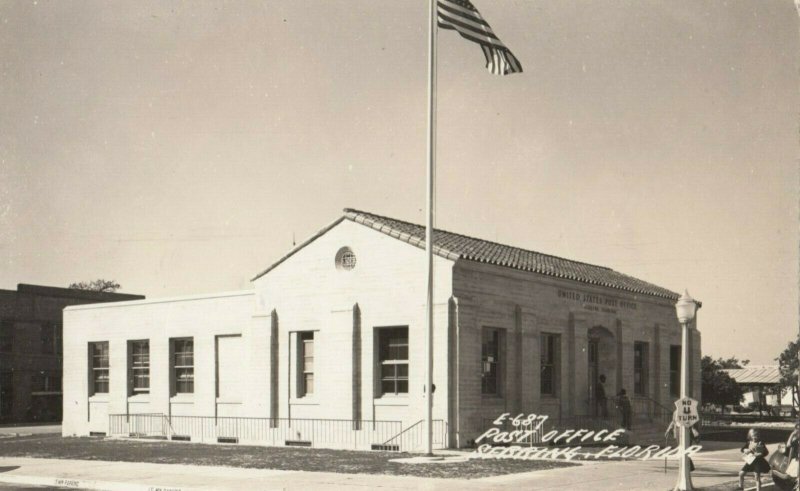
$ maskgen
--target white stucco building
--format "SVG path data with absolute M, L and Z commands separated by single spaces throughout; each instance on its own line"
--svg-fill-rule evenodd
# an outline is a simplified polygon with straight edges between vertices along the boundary
M 425 266 L 424 227 L 348 208 L 342 216 L 254 278 L 253 290 L 178 298 L 68 307 L 64 315 L 64 435 L 132 434 L 198 441 L 232 441 L 280 445 L 295 444 L 362 449 L 382 444 L 413 449 L 424 413 L 424 367 Z M 437 446 L 464 446 L 482 432 L 489 421 L 503 412 L 548 413 L 553 423 L 597 417 L 596 391 L 599 375 L 605 375 L 608 397 L 626 388 L 642 427 L 677 397 L 681 331 L 674 310 L 677 293 L 605 268 L 441 231 L 435 235 L 435 269 L 434 412 Z M 699 397 L 700 335 L 692 331 L 691 361 L 695 397 Z

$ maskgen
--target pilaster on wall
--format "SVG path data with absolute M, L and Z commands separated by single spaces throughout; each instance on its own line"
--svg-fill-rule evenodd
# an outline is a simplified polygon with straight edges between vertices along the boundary
M 540 413 L 541 366 L 540 329 L 536 322 L 534 312 L 528 309 L 520 309 L 520 320 L 522 336 L 520 345 L 521 357 L 521 412 Z
M 246 365 L 248 369 L 248 379 L 252 381 L 248 389 L 243 392 L 244 407 L 252 408 L 252 416 L 257 417 L 270 417 L 270 392 L 271 388 L 270 377 L 270 356 L 264 355 L 270 355 L 271 315 L 268 311 L 258 310 L 252 315 L 249 327 L 242 332 L 245 349 Z
M 353 307 L 352 351 L 352 420 L 357 421 L 362 419 L 361 381 L 362 377 L 361 360 L 362 353 L 361 330 L 361 311 L 357 302 Z
M 522 390 L 523 380 L 522 367 L 523 363 L 522 356 L 522 313 L 520 305 L 516 305 L 514 309 L 514 323 L 512 331 L 509 336 L 511 345 L 509 351 L 510 357 L 510 362 L 509 366 L 513 367 L 513 373 L 512 384 L 510 384 L 509 403 L 512 414 L 519 414 L 522 410 Z
M 454 394 L 457 399 L 458 417 L 458 437 L 461 445 L 465 445 L 470 438 L 482 431 L 481 403 L 481 361 L 480 356 L 481 340 L 477 326 L 477 308 L 468 302 L 458 301 L 458 311 L 457 344 L 458 354 L 457 383 L 458 387 Z M 478 353 L 477 358 L 474 353 Z
M 576 361 L 575 344 L 575 315 L 570 312 L 568 322 L 566 339 L 567 361 L 566 366 L 568 370 L 566 393 L 566 402 L 565 413 L 569 415 L 576 415 L 576 405 L 575 401 L 576 395 L 575 387 L 576 379 L 576 374 L 574 369 Z
M 697 314 L 690 325 L 689 362 L 689 368 L 691 376 L 691 396 L 702 404 L 701 395 L 702 394 L 701 387 L 702 383 L 701 364 L 701 333 L 697 328 Z
M 270 417 L 275 419 L 279 417 L 279 351 L 279 318 L 276 310 L 272 310 L 271 315 L 270 340 Z
M 625 387 L 625 381 L 623 377 L 623 372 L 624 358 L 622 321 L 617 318 L 615 329 L 615 336 L 617 356 L 616 373 L 616 383 L 617 391 Z
M 572 388 L 573 392 L 572 401 L 572 414 L 577 415 L 587 415 L 591 414 L 588 397 L 589 393 L 589 383 L 588 374 L 589 370 L 588 355 L 588 350 L 589 324 L 587 318 L 581 313 L 574 313 L 570 315 L 571 349 L 574 360 L 570 366 L 572 367 L 571 371 L 573 375 Z
M 653 353 L 652 362 L 647 372 L 654 374 L 651 378 L 653 386 L 651 392 L 653 395 L 655 401 L 660 404 L 662 400 L 662 390 L 661 375 L 662 369 L 661 358 L 661 327 L 657 322 L 654 326 L 653 343 Z
M 462 444 L 460 436 L 459 404 L 459 306 L 457 297 L 451 297 L 448 302 L 448 325 L 447 348 L 447 356 L 449 361 L 447 379 L 447 391 L 448 445 L 452 448 L 460 448 Z

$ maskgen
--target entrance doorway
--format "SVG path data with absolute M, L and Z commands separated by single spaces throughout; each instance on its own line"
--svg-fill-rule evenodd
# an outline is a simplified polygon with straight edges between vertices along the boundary
M 588 348 L 587 352 L 588 378 L 588 394 L 589 412 L 592 416 L 605 418 L 609 417 L 609 396 L 614 394 L 613 380 L 609 380 L 609 374 L 615 373 L 617 361 L 614 356 L 615 350 L 614 336 L 609 330 L 601 326 L 593 326 L 588 333 Z M 598 394 L 600 387 L 602 387 L 602 394 Z

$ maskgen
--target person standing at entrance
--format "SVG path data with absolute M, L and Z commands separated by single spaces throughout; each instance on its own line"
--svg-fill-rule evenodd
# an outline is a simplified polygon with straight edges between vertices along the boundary
M 632 409 L 631 402 L 626 393 L 626 389 L 620 389 L 617 398 L 617 407 L 621 413 L 622 421 L 622 425 L 624 429 L 629 430 L 631 429 L 632 417 Z
M 596 407 L 596 413 L 598 417 L 604 418 L 608 418 L 607 402 L 607 398 L 604 385 L 606 381 L 606 376 L 601 374 L 598 379 L 597 383 L 595 387 Z

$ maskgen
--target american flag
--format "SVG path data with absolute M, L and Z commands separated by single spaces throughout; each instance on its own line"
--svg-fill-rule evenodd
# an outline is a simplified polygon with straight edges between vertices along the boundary
M 464 38 L 480 45 L 486 58 L 487 68 L 491 73 L 501 75 L 522 72 L 521 64 L 511 52 L 494 33 L 492 29 L 469 0 L 438 0 L 437 4 L 438 16 L 438 25 L 442 28 L 455 30 Z

